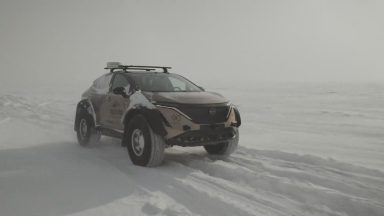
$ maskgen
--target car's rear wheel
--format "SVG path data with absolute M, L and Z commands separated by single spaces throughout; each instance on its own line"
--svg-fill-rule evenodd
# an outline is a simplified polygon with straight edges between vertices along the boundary
M 136 165 L 149 167 L 158 166 L 163 161 L 164 155 L 165 142 L 163 138 L 159 135 L 154 132 L 143 115 L 137 115 L 130 120 L 126 125 L 125 130 L 123 141 L 127 147 L 132 163 Z
M 92 116 L 87 113 L 83 111 L 81 111 L 77 116 L 76 124 L 77 132 L 76 130 L 77 134 L 78 143 L 82 146 L 87 146 L 91 143 L 95 143 L 99 141 L 101 136 L 101 134 L 95 129 L 95 125 Z
M 226 157 L 228 156 L 235 151 L 238 145 L 239 139 L 239 135 L 238 128 L 235 128 L 235 135 L 233 139 L 227 142 L 213 145 L 205 145 L 204 147 L 207 152 L 212 155 L 216 155 Z

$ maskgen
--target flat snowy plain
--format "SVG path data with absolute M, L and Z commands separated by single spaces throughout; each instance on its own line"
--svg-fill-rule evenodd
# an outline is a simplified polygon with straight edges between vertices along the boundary
M 167 150 L 164 165 L 154 168 L 145 168 L 133 166 L 125 149 L 121 147 L 118 140 L 104 137 L 100 143 L 84 148 L 77 145 L 73 128 L 74 111 L 81 92 L 62 95 L 46 95 L 27 93 L 4 92 L 0 94 L 0 216 L 45 216 L 62 215 L 91 216 L 104 215 L 202 215 L 206 216 L 265 215 L 287 215 L 384 216 L 384 84 L 264 84 L 250 87 L 220 88 L 213 89 L 229 97 L 240 109 L 243 121 L 240 131 L 240 148 L 227 160 L 217 160 L 207 155 L 202 148 L 172 148 Z

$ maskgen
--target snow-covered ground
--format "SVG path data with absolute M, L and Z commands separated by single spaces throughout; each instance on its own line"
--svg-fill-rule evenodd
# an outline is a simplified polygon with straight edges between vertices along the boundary
M 384 87 L 373 84 L 360 85 L 282 84 L 278 85 L 257 85 L 250 87 L 214 88 L 230 98 L 239 106 L 243 118 L 239 149 L 228 159 L 220 160 L 210 157 L 200 148 L 172 148 L 167 150 L 164 165 L 154 168 L 133 167 L 126 151 L 116 139 L 106 138 L 88 148 L 83 148 L 77 145 L 73 128 L 74 109 L 80 93 L 55 96 L 41 96 L 23 93 L 0 93 L 0 215 L 8 216 L 97 215 L 198 215 L 220 216 L 249 215 L 329 215 L 384 216 Z

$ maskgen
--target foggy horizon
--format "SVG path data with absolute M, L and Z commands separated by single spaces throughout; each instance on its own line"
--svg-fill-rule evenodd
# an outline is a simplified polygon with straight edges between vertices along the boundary
M 302 0 L 290 1 L 175 1 L 171 0 L 159 1 L 48 1 L 44 0 L 32 1 L 17 1 L 3 0 L 0 4 L 0 26 L 2 33 L 0 40 L 0 91 L 12 90 L 27 86 L 33 89 L 42 89 L 63 90 L 67 88 L 84 89 L 96 78 L 107 71 L 103 69 L 107 61 L 119 61 L 125 64 L 150 65 L 161 65 L 174 67 L 171 71 L 185 76 L 198 83 L 207 84 L 238 82 L 356 82 L 384 82 L 384 52 L 384 15 L 381 13 L 384 3 L 379 1 L 306 1 Z

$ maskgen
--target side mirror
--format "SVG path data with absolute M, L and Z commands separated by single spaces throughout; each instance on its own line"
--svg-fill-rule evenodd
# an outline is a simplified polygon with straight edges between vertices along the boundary
M 120 96 L 126 97 L 127 95 L 126 91 L 125 93 L 125 88 L 123 87 L 115 87 L 117 88 L 113 89 L 113 93 L 117 95 L 122 95 Z

